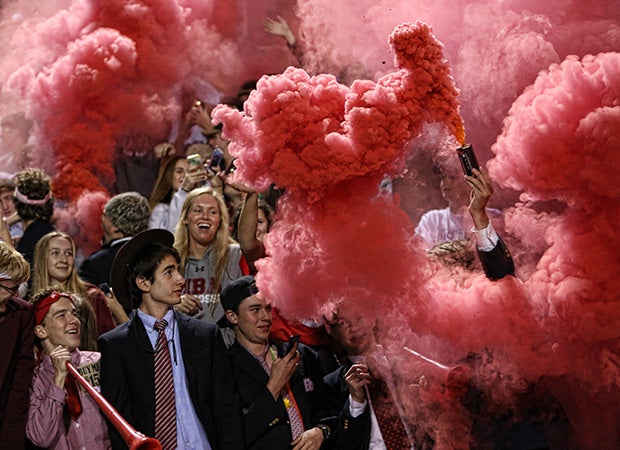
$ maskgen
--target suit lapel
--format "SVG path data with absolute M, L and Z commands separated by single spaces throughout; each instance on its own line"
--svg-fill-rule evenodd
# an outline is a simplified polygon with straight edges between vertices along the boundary
M 136 359 L 143 366 L 145 373 L 147 373 L 150 379 L 154 382 L 154 352 L 145 328 L 137 313 L 134 313 L 127 328 L 127 332 L 130 338 L 129 342 L 133 341 L 136 345 L 136 354 L 140 356 Z
M 178 326 L 178 330 L 179 334 L 180 344 L 186 365 L 188 363 L 187 359 L 189 355 L 193 354 L 194 338 L 194 325 L 190 322 L 188 317 L 175 312 L 175 319 Z
M 246 373 L 251 377 L 256 380 L 259 385 L 268 384 L 269 376 L 262 367 L 260 363 L 241 345 L 237 342 L 231 347 L 232 362 L 233 366 Z

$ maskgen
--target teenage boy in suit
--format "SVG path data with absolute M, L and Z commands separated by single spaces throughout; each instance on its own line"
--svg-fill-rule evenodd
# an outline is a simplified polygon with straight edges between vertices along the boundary
M 114 261 L 111 277 L 111 285 L 119 301 L 135 309 L 129 322 L 122 325 L 100 337 L 102 393 L 127 421 L 139 431 L 162 441 L 162 448 L 232 450 L 243 448 L 237 393 L 235 392 L 229 360 L 226 355 L 224 343 L 218 327 L 174 311 L 172 307 L 179 303 L 185 280 L 179 269 L 180 258 L 173 246 L 174 236 L 166 230 L 153 229 L 137 234 L 120 249 Z M 176 407 L 167 417 L 173 416 L 172 432 L 165 427 L 158 398 L 160 394 L 157 381 L 161 376 L 156 371 L 160 351 L 167 357 L 172 367 L 173 382 L 165 383 L 174 387 L 172 404 Z M 111 432 L 113 449 L 128 448 L 117 433 Z

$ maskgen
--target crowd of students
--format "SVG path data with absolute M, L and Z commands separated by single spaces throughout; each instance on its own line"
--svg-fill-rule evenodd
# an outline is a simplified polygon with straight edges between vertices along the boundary
M 91 255 L 81 255 L 73 236 L 54 228 L 54 199 L 51 178 L 41 169 L 28 169 L 0 182 L 0 335 L 4 344 L 0 367 L 0 448 L 119 449 L 128 447 L 121 434 L 104 418 L 92 398 L 76 385 L 65 364 L 69 361 L 137 431 L 160 440 L 164 449 L 386 449 L 433 448 L 432 430 L 423 430 L 403 416 L 389 362 L 375 333 L 375 322 L 343 306 L 319 324 L 283 319 L 255 286 L 256 261 L 267 255 L 262 242 L 277 209 L 278 191 L 259 193 L 229 181 L 235 165 L 219 129 L 210 123 L 210 106 L 197 99 L 187 109 L 175 138 L 154 148 L 161 165 L 149 200 L 136 191 L 120 192 L 108 200 L 101 213 L 102 247 Z M 485 171 L 475 170 L 473 176 L 446 177 L 444 196 L 450 207 L 425 215 L 415 231 L 432 256 L 448 264 L 471 265 L 456 257 L 463 248 L 478 256 L 486 275 L 492 280 L 515 274 L 509 251 L 488 218 L 497 214 L 486 207 L 494 189 Z M 295 42 L 282 18 L 266 23 L 271 32 L 284 37 L 293 50 Z M 462 446 L 486 448 L 478 436 Z M 534 439 L 534 447 L 548 444 Z
M 5 242 L 0 243 L 1 304 L 0 321 L 12 324 L 6 350 L 9 364 L 2 380 L 3 405 L 0 443 L 11 442 L 13 448 L 126 448 L 120 434 L 104 420 L 91 398 L 72 387 L 65 363 L 72 362 L 136 430 L 165 442 L 164 448 L 227 448 L 232 449 L 405 448 L 429 446 L 430 435 L 419 432 L 400 415 L 381 364 L 381 345 L 375 341 L 372 324 L 342 310 L 318 326 L 283 320 L 258 291 L 253 278 L 254 262 L 266 254 L 261 241 L 266 232 L 273 207 L 265 205 L 264 197 L 241 186 L 232 187 L 242 198 L 239 206 L 225 200 L 226 166 L 214 169 L 208 163 L 188 170 L 187 158 L 173 156 L 164 163 L 151 203 L 137 192 L 119 193 L 106 202 L 102 213 L 103 247 L 76 266 L 77 249 L 71 236 L 54 228 L 52 216 L 54 200 L 50 178 L 40 169 L 27 169 L 4 184 L 13 187 L 13 208 L 2 209 L 5 217 L 24 214 L 21 237 L 11 233 L 11 219 L 3 221 Z M 479 171 L 466 179 L 473 193 L 469 207 L 481 261 L 488 276 L 497 279 L 514 272 L 510 255 L 488 219 L 486 205 L 493 192 L 486 173 Z M 163 352 L 169 369 L 162 388 L 159 373 Z M 284 342 L 291 333 L 300 333 L 302 342 L 288 345 Z M 382 381 L 382 397 L 372 397 L 376 380 Z M 237 217 L 237 227 L 230 224 L 230 213 Z M 172 398 L 166 404 L 164 391 Z M 159 416 L 163 409 L 168 419 Z

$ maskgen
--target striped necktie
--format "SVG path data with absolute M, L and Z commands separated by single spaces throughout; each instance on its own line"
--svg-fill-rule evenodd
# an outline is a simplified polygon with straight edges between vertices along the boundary
M 175 396 L 172 363 L 167 339 L 164 332 L 168 322 L 164 319 L 156 320 L 154 328 L 159 332 L 155 347 L 154 365 L 155 373 L 155 437 L 160 441 L 163 450 L 170 450 L 177 448 L 177 440 L 176 417 Z
M 411 449 L 412 445 L 407 434 L 400 416 L 395 405 L 387 385 L 383 379 L 373 377 L 370 384 L 367 386 L 373 408 L 386 448 L 392 450 L 400 450 Z

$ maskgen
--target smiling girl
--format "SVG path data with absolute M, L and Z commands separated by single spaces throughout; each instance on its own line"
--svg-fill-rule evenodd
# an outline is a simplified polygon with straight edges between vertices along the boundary
M 46 234 L 37 244 L 35 249 L 33 265 L 32 292 L 36 293 L 41 290 L 54 287 L 76 295 L 83 300 L 87 300 L 94 311 L 96 323 L 96 330 L 92 333 L 83 332 L 85 340 L 91 334 L 93 339 L 120 324 L 128 320 L 127 315 L 118 301 L 112 294 L 106 295 L 95 285 L 82 281 L 77 274 L 75 266 L 75 255 L 76 251 L 74 242 L 68 234 L 56 231 Z M 87 342 L 83 340 L 81 348 L 94 350 L 94 342 Z
M 247 273 L 247 267 L 239 246 L 229 235 L 228 212 L 221 195 L 209 187 L 192 190 L 183 205 L 175 238 L 175 246 L 181 257 L 181 265 L 186 280 L 185 289 L 181 304 L 177 307 L 180 311 L 193 315 L 197 314 L 203 319 L 214 323 L 224 316 L 224 311 L 219 301 L 219 293 L 223 287 Z

